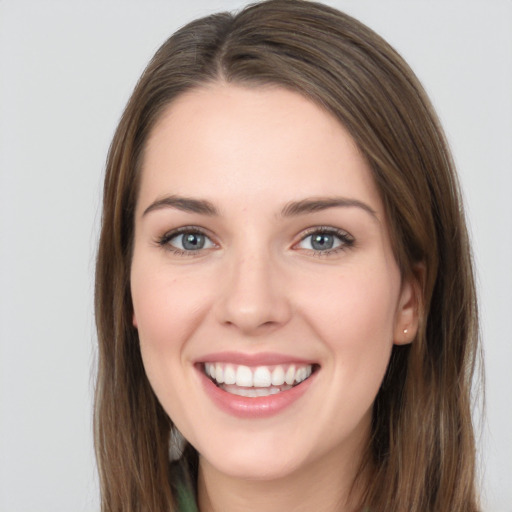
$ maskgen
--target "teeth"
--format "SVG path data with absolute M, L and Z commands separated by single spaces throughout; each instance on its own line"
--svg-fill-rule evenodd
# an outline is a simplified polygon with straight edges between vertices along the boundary
M 272 375 L 272 385 L 277 386 L 283 385 L 285 381 L 285 374 L 283 368 L 280 366 L 278 366 L 273 370 Z
M 249 388 L 245 387 L 231 386 L 221 385 L 221 388 L 230 393 L 235 395 L 254 398 L 255 397 L 259 397 L 273 395 L 289 389 L 293 386 L 283 386 L 279 388 L 275 387 L 259 388 L 253 387 Z
M 311 368 L 305 367 L 298 369 L 295 378 L 295 382 L 299 383 L 303 381 L 311 375 Z
M 258 367 L 254 373 L 253 379 L 253 383 L 254 387 L 269 387 L 272 383 L 272 377 L 270 371 L 267 367 Z
M 224 383 L 229 385 L 237 383 L 236 382 L 236 373 L 234 367 L 229 364 L 225 366 L 224 373 Z
M 291 385 L 294 383 L 295 379 L 295 366 L 293 365 L 291 365 L 288 369 L 285 376 L 285 380 L 286 384 Z
M 251 369 L 249 367 L 240 365 L 237 369 L 236 376 L 236 385 L 243 387 L 253 387 L 253 377 Z
M 278 365 L 270 367 L 264 366 L 260 366 L 253 368 L 243 365 L 235 365 L 217 362 L 219 363 L 204 363 L 204 370 L 206 375 L 210 377 L 223 388 L 229 387 L 231 393 L 240 394 L 250 389 L 250 394 L 240 396 L 264 396 L 282 391 L 300 383 L 307 379 L 312 373 L 313 365 L 300 365 L 292 364 L 288 366 Z M 235 393 L 231 388 L 235 386 L 239 388 L 244 388 L 246 389 Z M 260 392 L 265 394 L 262 395 L 256 394 Z
M 212 367 L 215 368 L 215 365 L 213 365 L 210 363 L 205 363 L 205 365 L 204 366 L 206 375 L 211 377 L 215 377 L 215 372 L 212 376 Z
M 224 382 L 224 380 L 223 369 L 221 365 L 217 363 L 215 369 L 215 379 L 219 384 Z

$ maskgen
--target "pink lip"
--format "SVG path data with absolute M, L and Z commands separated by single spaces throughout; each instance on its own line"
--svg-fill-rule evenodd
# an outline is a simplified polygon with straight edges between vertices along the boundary
M 276 394 L 263 397 L 244 397 L 232 394 L 225 391 L 220 388 L 205 375 L 201 367 L 197 369 L 204 389 L 215 405 L 228 414 L 241 418 L 254 419 L 270 417 L 279 413 L 301 398 L 311 386 L 318 372 L 314 372 L 309 378 L 290 389 Z
M 207 362 L 212 363 L 221 362 L 254 367 L 255 366 L 265 365 L 267 366 L 283 364 L 315 364 L 315 361 L 308 360 L 282 354 L 272 353 L 260 353 L 250 354 L 235 352 L 218 352 L 205 355 L 196 361 L 196 363 L 203 363 Z

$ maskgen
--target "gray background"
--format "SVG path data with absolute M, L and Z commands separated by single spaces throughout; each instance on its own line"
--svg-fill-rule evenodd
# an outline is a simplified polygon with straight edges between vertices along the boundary
M 0 1 L 0 510 L 5 512 L 44 511 L 98 511 L 99 505 L 91 432 L 92 397 L 95 354 L 95 340 L 92 305 L 94 258 L 100 212 L 101 181 L 107 149 L 119 116 L 141 71 L 157 47 L 178 27 L 201 14 L 240 7 L 244 2 L 227 0 L 177 1 Z M 512 367 L 512 41 L 512 2 L 505 0 L 401 0 L 340 0 L 328 2 L 366 22 L 399 50 L 423 81 L 442 119 L 457 162 L 465 194 L 477 265 L 487 377 L 487 417 L 482 423 L 480 446 L 486 512 L 512 512 Z

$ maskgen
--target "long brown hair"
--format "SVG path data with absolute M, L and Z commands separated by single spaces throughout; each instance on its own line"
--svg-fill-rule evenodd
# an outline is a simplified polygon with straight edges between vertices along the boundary
M 460 193 L 450 153 L 436 115 L 419 82 L 405 62 L 382 38 L 353 18 L 325 5 L 301 0 L 270 0 L 251 5 L 235 15 L 223 13 L 196 20 L 175 33 L 156 53 L 138 83 L 120 121 L 109 152 L 105 179 L 102 225 L 97 262 L 95 306 L 99 346 L 99 363 L 95 407 L 95 443 L 101 483 L 102 511 L 168 511 L 177 508 L 168 454 L 172 423 L 152 391 L 143 368 L 136 331 L 132 325 L 132 306 L 129 280 L 138 182 L 145 143 L 163 108 L 185 91 L 214 80 L 245 85 L 274 84 L 295 90 L 336 116 L 351 134 L 370 165 L 386 209 L 396 259 L 404 276 L 413 273 L 422 262 L 421 328 L 412 344 L 394 347 L 387 373 L 374 405 L 371 443 L 360 474 L 372 474 L 363 494 L 363 504 L 373 511 L 441 512 L 475 512 L 478 508 L 475 486 L 475 455 L 470 396 L 478 340 L 477 309 L 471 259 Z M 195 452 L 188 446 L 183 457 L 193 472 Z

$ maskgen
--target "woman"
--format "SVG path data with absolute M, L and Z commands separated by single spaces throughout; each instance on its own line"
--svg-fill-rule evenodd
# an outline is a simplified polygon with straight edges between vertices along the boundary
M 249 6 L 237 15 L 219 14 L 190 23 L 164 43 L 146 69 L 127 106 L 111 146 L 104 189 L 104 210 L 97 266 L 96 311 L 101 356 L 96 398 L 96 443 L 104 510 L 218 510 L 478 511 L 474 477 L 474 446 L 469 397 L 477 343 L 476 302 L 468 241 L 456 177 L 444 136 L 431 106 L 414 74 L 388 44 L 356 20 L 322 4 L 292 0 L 272 0 Z

